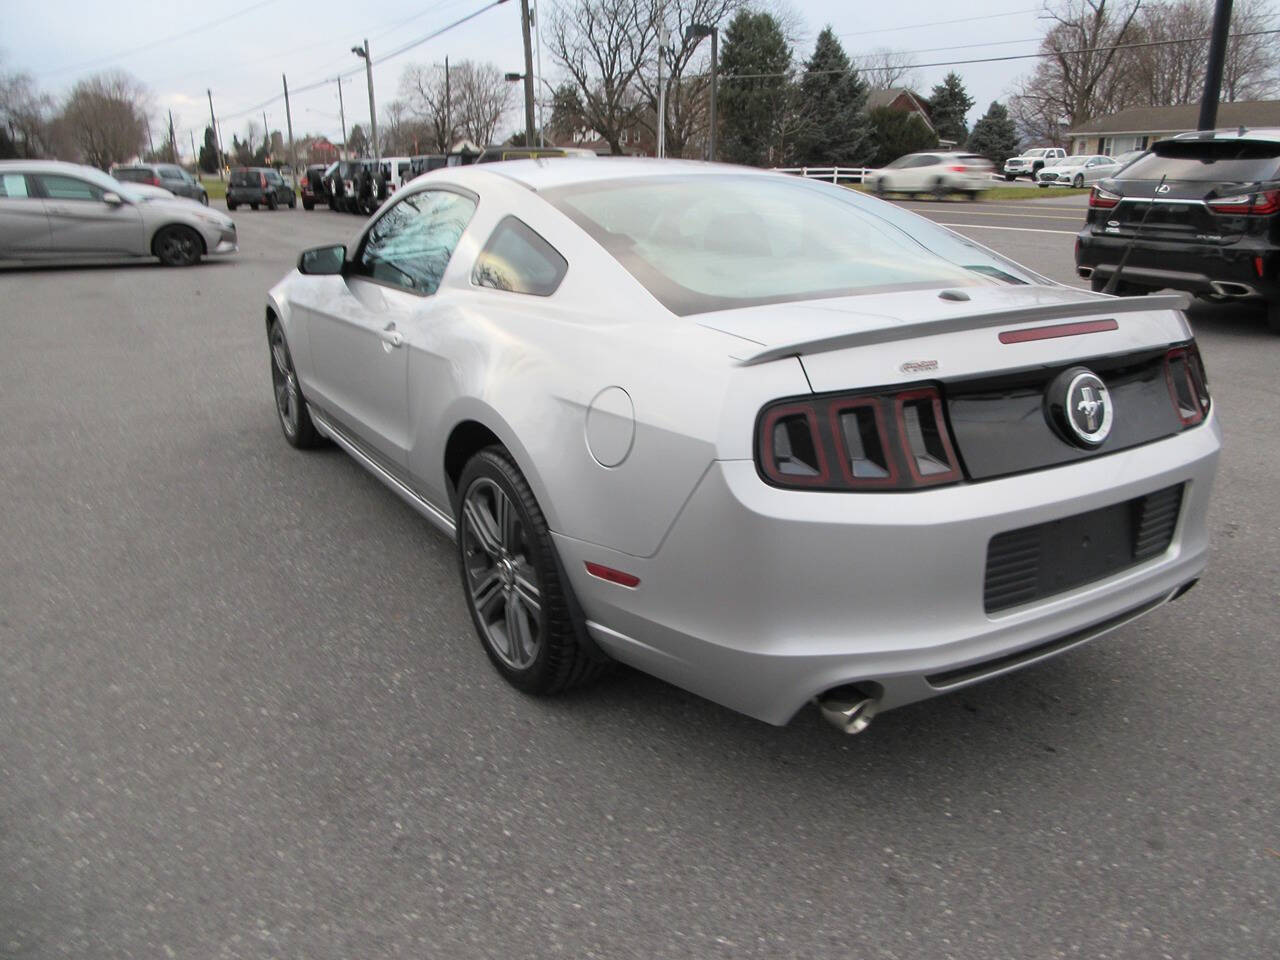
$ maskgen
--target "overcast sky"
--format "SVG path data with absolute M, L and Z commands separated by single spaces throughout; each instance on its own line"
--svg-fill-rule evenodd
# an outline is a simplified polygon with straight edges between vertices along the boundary
M 183 146 L 189 144 L 186 131 L 194 128 L 198 143 L 210 113 L 205 91 L 211 88 L 224 135 L 242 131 L 250 115 L 261 125 L 262 109 L 249 109 L 281 92 L 281 72 L 289 75 L 295 136 L 309 131 L 339 138 L 337 84 L 302 92 L 301 87 L 363 66 L 349 48 L 368 38 L 375 62 L 374 83 L 379 103 L 394 97 L 406 63 L 474 59 L 494 62 L 503 72 L 523 70 L 519 1 L 513 0 L 382 64 L 380 56 L 486 6 L 493 0 L 227 0 L 222 5 L 175 3 L 171 0 L 42 0 L 36 3 L 6 3 L 0 45 L 1 69 L 29 71 L 43 91 L 60 96 L 78 77 L 109 67 L 124 68 L 150 89 L 156 117 L 172 107 Z M 933 63 L 1034 52 L 1045 27 L 1036 0 L 990 0 L 984 4 L 958 4 L 950 0 L 913 0 L 875 5 L 851 0 L 784 0 L 804 30 L 797 45 L 798 60 L 808 56 L 817 32 L 830 23 L 853 58 L 881 47 L 915 54 L 917 88 L 924 94 L 951 68 L 960 73 L 976 102 L 970 124 L 995 99 L 1004 99 L 1012 80 L 1033 68 L 1034 61 L 926 66 Z M 343 82 L 347 124 L 367 124 L 369 109 L 363 71 Z M 273 129 L 286 127 L 282 101 L 266 105 L 267 120 Z M 543 50 L 543 75 L 554 83 L 555 65 Z M 508 132 L 522 125 L 516 109 L 503 127 Z M 556 0 L 541 0 L 548 13 Z

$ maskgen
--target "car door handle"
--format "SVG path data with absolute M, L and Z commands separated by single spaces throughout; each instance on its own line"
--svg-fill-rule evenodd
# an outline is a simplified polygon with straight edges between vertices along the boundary
M 403 337 L 393 326 L 379 332 L 379 337 L 386 343 L 393 347 L 401 347 L 404 341 Z

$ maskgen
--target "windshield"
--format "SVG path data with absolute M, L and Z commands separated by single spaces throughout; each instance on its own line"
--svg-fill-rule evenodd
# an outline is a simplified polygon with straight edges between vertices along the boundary
M 1122 178 L 1126 180 L 1159 180 L 1163 175 L 1173 180 L 1215 182 L 1228 181 L 1241 183 L 1280 178 L 1280 143 L 1261 141 L 1222 140 L 1210 141 L 1162 141 L 1152 146 L 1152 152 L 1139 158 L 1123 170 Z
M 85 166 L 78 168 L 76 175 L 98 186 L 103 190 L 114 191 L 126 200 L 135 203 L 141 202 L 144 198 L 142 194 L 135 190 L 131 185 L 123 183 L 115 178 L 95 168 Z
M 583 183 L 547 190 L 542 195 L 584 229 L 673 313 L 681 315 L 766 304 L 902 289 L 1047 282 L 986 249 L 920 217 L 847 189 L 796 178 L 697 175 Z
M 1028 150 L 1022 155 L 1026 157 L 1042 157 L 1045 153 L 1045 148 L 1036 148 Z

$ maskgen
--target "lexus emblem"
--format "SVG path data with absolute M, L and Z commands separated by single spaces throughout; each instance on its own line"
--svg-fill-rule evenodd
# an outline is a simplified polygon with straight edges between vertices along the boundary
M 1157 187 L 1155 192 L 1162 194 L 1169 192 L 1172 188 L 1166 184 L 1162 184 Z
M 1114 410 L 1110 394 L 1105 384 L 1096 374 L 1084 367 L 1073 367 L 1057 377 L 1046 392 L 1046 410 L 1050 422 L 1065 440 L 1086 449 L 1095 449 L 1104 443 L 1112 429 Z

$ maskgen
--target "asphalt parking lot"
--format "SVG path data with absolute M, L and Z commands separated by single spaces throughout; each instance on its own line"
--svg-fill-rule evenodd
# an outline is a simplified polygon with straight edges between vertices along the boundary
M 859 738 L 841 737 L 810 711 L 775 729 L 628 670 L 562 700 L 530 700 L 504 684 L 486 661 L 459 596 L 452 545 L 341 452 L 289 449 L 273 416 L 262 295 L 307 246 L 352 237 L 356 217 L 298 211 L 237 211 L 241 254 L 183 271 L 148 265 L 0 271 L 0 497 L 0 958 L 168 958 L 594 957 L 1163 958 L 1259 960 L 1280 955 L 1280 658 L 1279 343 L 1256 310 L 1198 305 L 1192 315 L 1227 438 L 1211 520 L 1214 559 L 1202 583 L 1184 598 L 1093 644 L 1003 680 L 886 714 Z M 1056 279 L 1072 282 L 1071 248 L 1079 207 L 1030 203 L 907 203 Z

